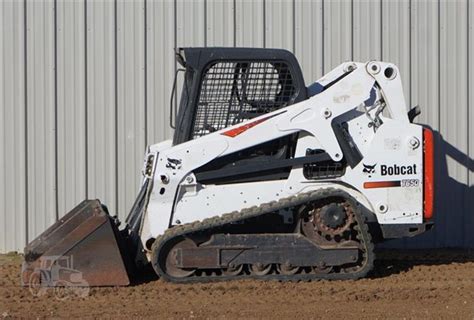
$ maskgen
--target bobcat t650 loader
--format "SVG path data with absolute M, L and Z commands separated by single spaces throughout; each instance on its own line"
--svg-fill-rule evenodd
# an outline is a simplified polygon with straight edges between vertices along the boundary
M 44 256 L 74 256 L 75 265 L 89 285 L 127 285 L 129 276 L 141 270 L 137 266 L 151 264 L 160 278 L 175 282 L 209 281 L 246 278 L 290 280 L 333 279 L 353 279 L 366 276 L 374 264 L 374 242 L 420 234 L 432 227 L 433 207 L 433 134 L 428 128 L 412 123 L 419 112 L 418 107 L 407 111 L 398 68 L 390 63 L 372 61 L 367 63 L 345 62 L 306 88 L 297 60 L 289 51 L 274 49 L 225 48 L 183 48 L 176 53 L 184 72 L 182 94 L 177 112 L 174 139 L 148 146 L 144 159 L 142 188 L 121 230 L 117 221 L 98 200 L 85 200 L 26 247 L 24 281 L 30 281 L 31 273 Z

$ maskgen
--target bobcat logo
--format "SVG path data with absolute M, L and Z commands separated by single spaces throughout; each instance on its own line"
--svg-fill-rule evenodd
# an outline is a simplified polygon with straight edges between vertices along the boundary
M 179 170 L 181 167 L 182 161 L 181 159 L 177 159 L 167 158 L 167 161 L 166 168 L 170 168 L 174 170 Z
M 366 173 L 370 175 L 371 174 L 375 173 L 375 168 L 377 164 L 371 165 L 369 165 L 363 164 L 364 170 L 363 168 L 363 173 Z

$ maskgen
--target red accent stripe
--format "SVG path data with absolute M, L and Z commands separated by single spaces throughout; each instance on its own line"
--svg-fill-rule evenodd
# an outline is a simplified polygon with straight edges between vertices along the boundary
M 365 189 L 378 188 L 401 187 L 401 182 L 399 181 L 377 181 L 375 182 L 364 182 L 363 186 Z
M 271 118 L 286 112 L 287 111 L 282 111 L 282 112 L 272 115 L 259 119 L 229 130 L 222 133 L 220 134 L 230 137 L 234 138 L 235 137 L 246 131 Z
M 423 155 L 424 164 L 424 219 L 428 220 L 433 218 L 434 204 L 434 141 L 433 132 L 427 128 L 423 128 L 424 148 L 424 157 Z

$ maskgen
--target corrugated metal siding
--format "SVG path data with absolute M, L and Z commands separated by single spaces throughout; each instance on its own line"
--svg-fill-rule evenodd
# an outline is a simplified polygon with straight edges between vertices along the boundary
M 354 1 L 352 11 L 353 16 L 352 37 L 352 58 L 354 61 L 358 61 L 381 60 L 382 54 L 382 1 L 361 1 Z
M 214 0 L 206 2 L 206 46 L 235 46 L 235 16 L 234 3 L 231 1 L 225 1 Z
M 117 40 L 116 44 L 117 56 L 117 94 L 117 163 L 118 211 L 120 219 L 126 216 L 126 209 L 131 207 L 139 188 L 139 180 L 137 174 L 142 166 L 145 147 L 146 126 L 145 115 L 145 34 L 145 5 L 144 1 L 122 1 L 117 3 L 116 14 Z
M 117 54 L 116 47 L 115 16 L 115 5 L 113 1 L 102 2 L 96 1 L 88 1 L 84 4 L 86 8 L 86 62 L 85 66 L 86 74 L 86 143 L 87 197 L 101 199 L 109 208 L 110 212 L 117 212 L 118 208 L 117 203 L 118 182 L 117 173 L 117 108 L 116 89 L 117 81 L 116 60 Z
M 235 4 L 236 16 L 235 26 L 236 40 L 236 46 L 243 47 L 265 47 L 265 0 L 257 0 L 253 1 L 241 0 L 236 0 Z
M 341 63 L 341 61 L 347 61 L 352 60 L 352 1 L 323 1 L 323 30 L 324 34 L 322 43 L 324 56 L 323 63 L 323 73 L 328 72 Z
M 321 0 L 307 1 L 231 0 L 95 1 L 38 0 L 6 1 L 0 3 L 0 176 L 0 252 L 17 250 L 84 198 L 99 198 L 123 219 L 133 201 L 139 185 L 143 153 L 146 145 L 171 137 L 172 131 L 169 127 L 169 101 L 174 73 L 179 66 L 174 62 L 173 49 L 180 46 L 215 46 L 282 47 L 293 51 L 300 61 L 306 81 L 310 83 L 343 61 L 381 59 L 398 63 L 404 84 L 406 99 L 410 105 L 421 105 L 423 112 L 419 122 L 427 123 L 440 132 L 442 138 L 437 150 L 440 159 L 437 169 L 438 212 L 436 231 L 414 239 L 395 242 L 390 246 L 417 247 L 474 246 L 474 166 L 473 111 L 474 37 L 473 33 L 474 7 L 468 0 L 410 1 Z
M 57 157 L 61 160 L 57 162 L 58 215 L 63 215 L 86 197 L 86 184 L 87 180 L 86 171 L 86 117 L 85 46 L 85 8 L 84 3 L 76 2 L 69 4 L 60 1 L 57 5 L 56 16 L 57 95 Z
M 26 216 L 27 199 L 26 194 L 27 190 L 26 185 L 26 109 L 25 50 L 25 8 L 22 2 L 0 2 L 0 9 L 0 137 L 0 252 L 4 252 L 22 247 L 25 243 L 27 227 Z
M 323 28 L 323 1 L 320 0 L 316 1 L 298 1 L 295 5 L 295 53 L 301 66 L 305 66 L 302 70 L 304 77 L 308 83 L 313 82 L 323 76 L 323 37 L 324 33 Z
M 411 104 L 421 106 L 424 110 L 417 121 L 421 123 L 427 123 L 431 125 L 433 129 L 439 130 L 439 41 L 439 32 L 438 28 L 439 4 L 436 2 L 424 1 L 420 2 L 412 3 L 410 15 L 411 23 L 411 53 L 410 57 L 411 61 L 410 68 L 411 66 Z M 431 232 L 417 238 L 416 243 L 421 246 L 428 247 L 435 243 L 438 232 Z M 437 224 L 443 224 L 438 220 L 441 215 L 436 215 Z
M 459 160 L 451 155 L 447 159 L 447 170 L 449 174 L 443 184 L 447 187 L 443 195 L 443 199 L 450 200 L 442 203 L 443 212 L 450 213 L 444 215 L 443 224 L 447 230 L 459 230 L 459 232 L 443 233 L 437 241 L 438 244 L 446 244 L 452 246 L 463 243 L 466 233 L 464 226 L 466 213 L 470 211 L 465 201 L 468 170 L 466 169 L 468 149 L 468 107 L 467 103 L 468 95 L 468 79 L 467 64 L 468 60 L 467 41 L 468 12 L 467 0 L 463 1 L 442 3 L 440 9 L 440 131 L 446 144 L 446 148 L 450 146 L 454 147 L 453 152 L 459 153 Z
M 42 2 L 38 1 L 28 1 L 26 5 L 26 62 L 27 74 L 26 78 L 27 134 L 27 192 L 27 221 L 28 239 L 31 239 L 44 230 L 56 220 L 58 215 L 57 204 L 57 125 L 56 117 L 57 107 L 56 31 L 56 9 L 53 1 Z
M 294 2 L 290 1 L 265 1 L 265 14 L 264 18 L 265 24 L 264 28 L 265 34 L 265 47 L 270 47 L 283 48 L 294 52 Z
M 175 61 L 173 52 L 176 45 L 175 14 L 175 4 L 164 1 L 146 2 L 146 39 L 145 43 L 146 49 L 146 66 L 145 70 L 146 74 L 146 88 L 147 144 L 168 139 L 172 134 L 172 130 L 168 124 L 169 114 L 169 106 L 175 68 Z

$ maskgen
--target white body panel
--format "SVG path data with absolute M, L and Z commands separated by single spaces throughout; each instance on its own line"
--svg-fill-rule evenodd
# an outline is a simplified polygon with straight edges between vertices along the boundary
M 222 214 L 265 203 L 297 194 L 301 192 L 307 192 L 318 189 L 331 187 L 341 189 L 350 194 L 366 207 L 371 205 L 361 193 L 342 184 L 327 182 L 302 183 L 295 181 L 276 180 L 269 181 L 244 183 L 221 185 L 198 185 L 197 190 L 180 193 L 173 218 L 174 222 L 179 221 L 180 224 L 188 223 Z
M 188 223 L 286 197 L 302 192 L 331 186 L 343 189 L 352 195 L 383 224 L 421 223 L 423 206 L 423 168 L 422 127 L 409 123 L 398 69 L 390 63 L 372 62 L 366 64 L 349 62 L 338 67 L 317 82 L 327 84 L 343 75 L 349 67 L 356 69 L 322 92 L 304 101 L 248 121 L 175 146 L 168 142 L 150 146 L 148 154 L 157 155 L 154 165 L 153 184 L 142 225 L 141 236 L 145 249 L 147 241 L 161 235 L 172 225 Z M 304 157 L 307 149 L 323 149 L 335 162 L 343 159 L 343 153 L 330 123 L 338 116 L 348 122 L 348 130 L 363 159 L 353 169 L 348 166 L 342 177 L 326 180 L 309 180 L 304 177 L 302 166 L 294 166 L 287 180 L 280 180 L 220 185 L 204 185 L 197 183 L 193 171 L 216 158 L 294 133 L 299 133 L 295 157 Z M 377 109 L 368 110 L 363 108 L 364 102 L 371 97 L 371 90 L 375 95 L 374 100 L 384 99 L 389 116 L 379 118 L 384 122 L 375 130 L 369 124 Z M 262 119 L 262 121 L 232 138 L 222 133 Z M 401 184 L 400 186 L 369 188 L 367 182 Z M 389 80 L 382 71 L 391 67 L 395 75 Z M 371 167 L 368 173 L 365 166 Z

